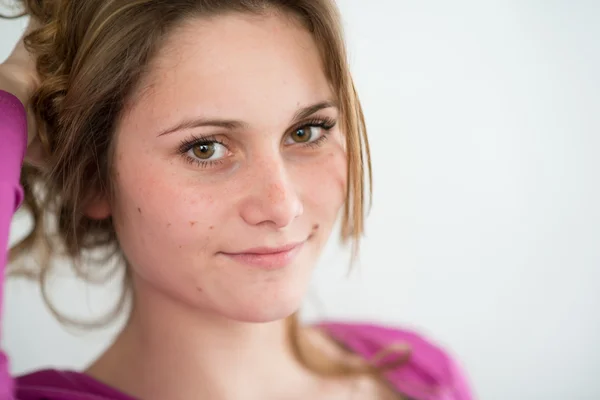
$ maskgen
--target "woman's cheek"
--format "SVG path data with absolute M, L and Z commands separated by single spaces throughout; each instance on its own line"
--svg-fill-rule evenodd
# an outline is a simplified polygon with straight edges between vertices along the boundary
M 161 232 L 161 237 L 166 241 L 172 240 L 177 242 L 179 247 L 199 242 L 198 236 L 214 229 L 215 219 L 219 213 L 218 207 L 223 206 L 214 200 L 214 195 L 207 189 L 197 185 L 192 187 L 175 189 L 163 186 L 163 190 L 156 191 L 151 208 L 156 211 L 151 222 L 152 228 Z
M 327 211 L 339 208 L 343 203 L 345 199 L 346 187 L 346 156 L 342 148 L 337 146 L 329 149 L 303 169 L 302 178 L 302 182 L 303 192 L 310 202 L 323 206 L 327 206 Z

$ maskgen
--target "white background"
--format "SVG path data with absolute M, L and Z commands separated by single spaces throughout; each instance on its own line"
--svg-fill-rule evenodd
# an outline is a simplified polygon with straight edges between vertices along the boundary
M 447 347 L 463 362 L 480 399 L 600 399 L 600 90 L 600 1 L 559 1 L 454 1 L 342 0 L 340 4 L 346 25 L 353 70 L 366 112 L 373 150 L 375 197 L 358 270 L 347 279 L 347 254 L 332 241 L 317 271 L 307 318 L 337 318 L 378 321 L 417 329 Z M 69 334 L 47 314 L 35 285 L 17 281 L 9 284 L 3 342 L 12 359 L 14 373 L 44 366 L 81 367 L 101 350 L 117 327 L 95 332 Z M 105 303 L 109 295 L 65 279 L 56 281 L 52 290 L 62 310 L 86 315 L 94 304 Z M 0 58 L 5 58 L 26 22 L 1 22 L 0 27 Z M 27 219 L 18 217 L 13 226 L 14 237 L 27 228 Z

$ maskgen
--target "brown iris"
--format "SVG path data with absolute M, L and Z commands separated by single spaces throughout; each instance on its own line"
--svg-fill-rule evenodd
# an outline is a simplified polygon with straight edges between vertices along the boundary
M 292 140 L 293 140 L 298 143 L 305 143 L 311 140 L 312 134 L 310 127 L 304 127 L 302 128 L 297 129 L 291 134 Z
M 192 150 L 193 154 L 200 159 L 208 159 L 212 157 L 215 153 L 215 143 L 201 143 L 203 144 L 198 144 L 193 147 Z

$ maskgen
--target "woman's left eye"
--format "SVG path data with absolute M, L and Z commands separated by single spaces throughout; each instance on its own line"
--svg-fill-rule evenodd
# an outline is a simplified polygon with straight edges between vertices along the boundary
M 288 136 L 284 143 L 285 145 L 302 144 L 309 144 L 317 142 L 325 138 L 325 136 L 330 129 L 335 125 L 335 122 L 328 122 L 323 121 L 307 124 L 295 129 Z

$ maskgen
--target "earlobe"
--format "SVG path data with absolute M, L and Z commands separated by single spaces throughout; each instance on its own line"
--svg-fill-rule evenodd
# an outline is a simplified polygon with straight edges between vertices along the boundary
M 41 142 L 38 136 L 36 136 L 27 147 L 27 149 L 24 161 L 25 164 L 33 166 L 42 171 L 46 171 L 48 169 L 46 156 Z
M 112 215 L 110 204 L 106 196 L 97 196 L 99 197 L 92 198 L 87 205 L 84 210 L 84 215 L 91 219 L 98 220 L 102 220 L 108 218 Z

